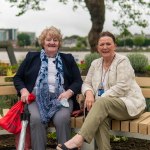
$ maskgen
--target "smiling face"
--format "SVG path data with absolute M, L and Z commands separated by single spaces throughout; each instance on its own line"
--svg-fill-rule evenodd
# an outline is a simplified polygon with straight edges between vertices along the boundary
M 44 41 L 43 47 L 47 55 L 51 57 L 54 57 L 58 51 L 60 44 L 59 40 L 57 40 L 59 39 L 50 35 L 47 35 Z
M 39 37 L 39 43 L 45 51 L 47 55 L 47 56 L 51 57 L 55 57 L 55 56 L 57 53 L 61 45 L 62 40 L 62 36 L 60 30 L 52 26 L 51 27 L 44 29 Z
M 112 38 L 106 35 L 106 36 L 99 37 L 101 38 L 99 39 L 97 49 L 98 51 L 104 59 L 112 59 L 110 58 L 114 57 L 115 52 L 116 48 L 116 44 L 114 42 Z

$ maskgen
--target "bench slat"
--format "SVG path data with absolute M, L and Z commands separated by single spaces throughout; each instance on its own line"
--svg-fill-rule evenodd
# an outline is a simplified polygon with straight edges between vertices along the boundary
M 139 123 L 149 117 L 150 117 L 150 112 L 146 112 L 142 114 L 138 119 L 133 119 L 135 120 L 130 121 L 130 132 L 137 133 L 139 132 Z
M 71 117 L 71 128 L 75 128 L 75 117 Z
M 78 117 L 76 117 L 75 120 L 75 127 L 77 128 L 81 128 L 82 125 L 84 121 L 84 117 L 82 116 Z
M 150 77 L 135 77 L 136 81 L 140 87 L 150 87 Z
M 117 120 L 112 120 L 111 123 L 111 129 L 116 131 L 120 131 L 121 127 L 121 121 Z
M 129 120 L 125 120 L 127 121 L 121 121 L 121 131 L 128 132 L 129 132 L 130 128 L 129 130 Z
M 16 90 L 14 86 L 0 86 L 0 95 L 10 95 L 17 94 Z
M 150 122 L 148 125 L 148 135 L 150 135 Z
M 150 124 L 150 117 L 144 120 L 139 123 L 139 133 L 142 134 L 148 134 L 148 124 Z
M 145 98 L 150 98 L 150 88 L 141 88 L 143 94 Z

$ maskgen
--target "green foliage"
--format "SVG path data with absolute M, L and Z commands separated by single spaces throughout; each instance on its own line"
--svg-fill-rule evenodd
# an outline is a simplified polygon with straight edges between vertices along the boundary
M 145 67 L 146 71 L 150 71 L 150 65 L 149 65 Z
M 91 54 L 87 54 L 84 59 L 85 61 L 87 71 L 88 70 L 93 60 L 94 60 L 100 57 L 98 53 L 89 53 Z
M 116 45 L 121 47 L 125 46 L 132 47 L 133 46 L 133 42 L 132 38 L 124 38 L 126 39 L 117 38 L 116 43 L 118 44 Z
M 128 137 L 122 136 L 120 136 L 110 135 L 110 140 L 113 142 L 118 142 L 125 141 L 123 142 L 128 141 Z
M 130 38 L 126 38 L 125 41 L 126 46 L 132 47 L 133 45 L 133 40 Z
M 80 63 L 82 64 L 77 64 L 80 70 L 86 70 L 86 64 L 84 63 Z
M 121 33 L 120 36 L 123 38 L 129 37 L 130 36 L 131 38 L 132 34 L 126 27 Z
M 140 47 L 144 44 L 145 40 L 144 36 L 140 35 L 139 36 L 135 36 L 133 39 L 133 42 L 135 46 L 139 46 Z
M 124 46 L 124 40 L 120 38 L 116 38 L 116 43 L 118 47 L 120 47 Z
M 79 63 L 81 64 L 77 64 L 80 71 L 80 73 L 83 77 L 84 76 L 87 74 L 87 68 L 85 63 Z
M 132 66 L 136 73 L 144 73 L 146 70 L 147 65 L 148 67 L 148 60 L 147 56 L 146 56 L 143 54 L 138 53 L 134 53 L 132 54 L 128 54 L 127 57 L 128 57 L 130 61 Z
M 77 45 L 76 46 L 80 48 L 86 48 L 87 46 L 87 38 L 83 37 L 78 37 L 77 40 Z
M 79 5 L 88 10 L 92 23 L 92 27 L 88 35 L 89 43 L 91 47 L 91 52 L 92 52 L 96 51 L 96 47 L 97 43 L 95 38 L 98 37 L 99 32 L 103 31 L 103 27 L 105 19 L 105 9 L 114 10 L 116 14 L 118 14 L 116 18 L 115 17 L 113 21 L 113 25 L 122 32 L 125 32 L 125 34 L 128 34 L 128 28 L 134 25 L 135 27 L 135 25 L 139 26 L 143 28 L 148 27 L 149 23 L 149 20 L 145 18 L 150 14 L 149 8 L 150 4 L 149 0 L 143 0 L 145 1 L 139 0 L 112 0 L 114 1 L 108 0 L 100 0 L 102 1 L 94 0 L 72 0 L 73 4 L 73 10 L 77 9 Z M 16 6 L 19 10 L 18 16 L 22 15 L 31 9 L 37 11 L 45 9 L 41 8 L 43 0 L 6 0 L 12 4 L 12 6 Z M 64 4 L 67 4 L 71 1 L 67 0 L 60 0 L 58 1 Z M 80 42 L 78 46 L 81 46 Z M 47 0 L 45 0 L 46 3 Z M 22 41 L 21 44 L 23 44 Z
M 5 76 L 7 71 L 7 66 L 0 66 L 0 76 Z
M 40 2 L 43 0 L 29 0 L 31 1 L 27 0 L 20 0 L 22 1 L 18 0 L 6 0 L 9 1 L 11 3 L 11 7 L 16 6 L 17 6 L 18 10 L 19 8 L 20 10 L 16 16 L 18 16 L 22 15 L 26 12 L 31 9 L 33 10 L 37 10 L 35 11 L 40 10 L 45 10 L 40 6 Z
M 3 63 L 0 63 L 0 76 L 7 76 L 5 75 L 10 76 L 11 76 L 15 73 L 16 73 L 17 70 L 19 66 L 19 64 L 14 65 L 10 66 Z
M 119 13 L 118 17 L 113 20 L 113 25 L 119 29 L 121 31 L 123 31 L 134 25 L 134 26 L 136 25 L 144 28 L 148 26 L 149 25 L 149 21 L 143 16 L 148 16 L 149 12 L 150 1 L 134 0 L 135 1 L 129 0 L 114 0 L 112 1 L 106 0 L 106 4 L 109 5 L 108 7 L 115 11 L 118 15 Z
M 18 33 L 17 39 L 18 37 L 18 42 L 19 46 L 27 46 L 31 45 L 31 40 L 29 35 L 25 33 L 20 33 L 19 35 Z
M 47 137 L 50 139 L 56 140 L 56 132 L 51 132 L 47 134 Z
M 150 38 L 145 38 L 145 42 L 144 42 L 143 46 L 150 46 Z
M 7 108 L 11 108 L 17 101 L 18 99 L 16 95 L 13 95 L 9 96 L 0 96 L 0 114 L 2 114 L 2 110 Z
M 102 6 L 104 7 L 104 8 L 100 8 L 105 10 L 105 6 L 106 5 L 107 6 L 106 8 L 112 11 L 116 11 L 115 12 L 120 15 L 116 15 L 119 17 L 114 18 L 113 25 L 120 29 L 120 31 L 125 32 L 123 31 L 128 31 L 127 29 L 133 25 L 135 25 L 140 26 L 144 28 L 148 26 L 148 19 L 144 19 L 149 15 L 149 8 L 150 4 L 149 0 L 133 0 L 135 1 L 129 0 L 112 0 L 114 1 L 107 0 L 103 0 L 99 2 L 101 7 Z M 19 9 L 19 13 L 16 15 L 22 15 L 31 9 L 35 11 L 44 10 L 42 7 L 42 3 L 40 3 L 44 0 L 30 0 L 32 1 L 26 0 L 20 0 L 22 1 L 16 0 L 6 0 L 11 3 L 11 6 L 15 6 Z M 88 8 L 92 8 L 91 4 L 92 5 L 96 5 L 96 0 L 94 3 L 93 0 L 84 1 L 82 0 L 72 0 L 73 2 L 73 10 L 76 10 L 80 4 L 83 8 L 87 7 Z M 66 4 L 70 2 L 69 0 L 59 0 L 60 3 Z M 100 10 L 96 9 L 94 14 L 98 14 Z M 92 22 L 94 19 L 95 18 L 91 18 Z M 104 1 L 105 3 L 106 4 L 103 6 L 103 5 Z M 97 15 L 93 15 L 96 17 L 97 17 Z M 103 21 L 101 21 L 102 23 L 103 25 Z M 88 13 L 91 14 L 91 12 Z

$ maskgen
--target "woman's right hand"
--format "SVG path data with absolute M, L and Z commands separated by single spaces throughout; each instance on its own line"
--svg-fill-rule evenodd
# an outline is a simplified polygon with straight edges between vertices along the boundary
M 92 92 L 93 91 L 88 90 L 88 92 L 87 90 L 85 95 L 86 95 L 84 106 L 86 108 L 87 108 L 88 111 L 91 109 L 95 101 L 94 96 Z
M 28 97 L 30 93 L 29 92 L 26 88 L 24 88 L 20 90 L 21 96 L 21 101 L 25 102 L 23 103 L 28 103 Z

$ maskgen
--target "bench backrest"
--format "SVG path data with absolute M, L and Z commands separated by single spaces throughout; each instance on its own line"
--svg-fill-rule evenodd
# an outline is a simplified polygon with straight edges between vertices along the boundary
M 145 98 L 150 98 L 150 77 L 136 77 L 136 81 L 141 88 L 143 94 Z
M 136 80 L 139 86 L 141 87 L 142 91 L 143 94 L 145 98 L 150 98 L 150 77 L 136 77 Z M 14 87 L 12 82 L 11 85 L 2 85 L 0 82 L 0 95 L 10 95 L 17 94 L 15 87 Z M 82 79 L 85 79 L 85 77 L 82 77 Z

